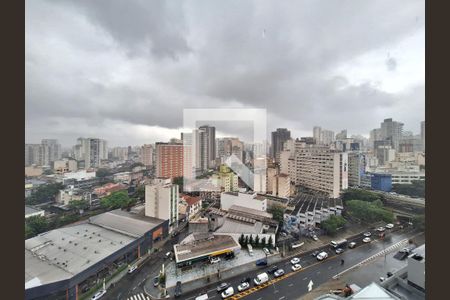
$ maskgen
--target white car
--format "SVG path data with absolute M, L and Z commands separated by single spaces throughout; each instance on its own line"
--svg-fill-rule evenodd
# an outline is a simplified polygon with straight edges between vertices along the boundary
M 276 278 L 281 276 L 285 274 L 284 270 L 282 269 L 278 269 L 278 270 L 274 272 L 274 277 Z
M 385 228 L 390 229 L 391 229 L 395 226 L 393 224 L 389 223 L 390 224 L 386 224 L 385 227 Z
M 328 257 L 328 253 L 324 251 L 322 252 L 317 255 L 317 259 L 320 261 L 321 261 L 327 258 Z
M 315 235 L 312 236 L 312 237 L 314 241 L 317 241 L 318 239 L 319 238 Z
M 292 271 L 294 271 L 294 272 L 299 270 L 303 267 L 299 264 L 296 264 L 291 267 Z
M 291 262 L 290 260 L 291 264 L 293 264 L 294 265 L 299 263 L 300 261 L 300 259 L 296 257 L 295 256 L 292 260 L 291 258 Z
M 371 232 L 365 232 L 363 235 L 366 237 L 370 237 L 371 236 Z
M 223 299 L 227 298 L 233 295 L 234 293 L 234 288 L 232 287 L 228 287 L 221 295 Z
M 271 254 L 270 253 L 269 249 L 267 248 L 263 248 L 263 252 L 267 255 Z
M 220 258 L 218 257 L 213 257 L 210 259 L 210 263 L 212 264 L 219 263 L 220 262 Z
M 367 243 L 371 242 L 371 238 L 369 237 L 367 237 L 363 239 L 364 244 L 365 243 Z
M 379 232 L 384 232 L 385 231 L 385 227 L 381 226 L 382 227 L 378 227 L 376 230 Z
M 106 290 L 102 290 L 96 293 L 96 294 L 92 296 L 91 300 L 96 300 L 101 298 L 106 292 Z
M 131 266 L 128 271 L 128 273 L 133 273 L 137 268 L 137 266 L 135 265 L 133 266 Z
M 250 286 L 251 285 L 247 282 L 245 282 L 241 283 L 239 286 L 238 284 L 238 288 L 237 288 L 239 292 L 243 291 L 249 288 Z

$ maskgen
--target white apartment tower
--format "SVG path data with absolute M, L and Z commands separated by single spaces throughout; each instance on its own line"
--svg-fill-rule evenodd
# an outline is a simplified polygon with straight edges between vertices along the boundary
M 157 218 L 165 220 L 169 220 L 169 226 L 177 226 L 178 222 L 179 187 L 175 184 L 172 184 L 170 179 L 163 178 L 155 179 L 154 183 L 145 187 L 145 215 L 151 217 Z
M 339 152 L 332 150 L 328 146 L 308 145 L 299 145 L 296 150 L 295 157 L 295 165 L 296 171 L 295 184 L 316 192 L 327 194 L 329 197 L 338 198 L 341 191 L 348 188 L 348 157 L 347 153 Z

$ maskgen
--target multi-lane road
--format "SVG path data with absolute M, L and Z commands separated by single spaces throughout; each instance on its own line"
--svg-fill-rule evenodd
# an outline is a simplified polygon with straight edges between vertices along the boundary
M 394 232 L 386 236 L 385 240 L 374 240 L 370 243 L 362 243 L 363 236 L 358 236 L 349 241 L 357 241 L 357 247 L 353 249 L 346 249 L 344 253 L 337 255 L 333 252 L 329 246 L 323 248 L 328 252 L 329 256 L 326 260 L 320 262 L 309 253 L 299 256 L 302 269 L 295 272 L 291 271 L 290 257 L 276 264 L 280 269 L 281 267 L 287 273 L 279 279 L 271 281 L 263 287 L 253 288 L 253 282 L 251 285 L 252 288 L 246 292 L 240 294 L 235 294 L 231 299 L 238 299 L 243 297 L 256 300 L 273 299 L 284 300 L 293 299 L 297 299 L 308 292 L 308 282 L 313 281 L 313 288 L 332 279 L 336 275 L 373 257 L 384 255 L 385 250 L 392 251 L 404 247 L 407 242 L 414 234 L 410 231 L 405 230 Z M 207 291 L 209 299 L 221 299 L 220 294 L 215 289 L 218 283 L 207 285 L 203 290 L 194 291 L 183 294 L 181 299 L 193 300 L 196 296 Z M 224 281 L 234 287 L 236 293 L 237 293 L 237 287 L 242 279 L 246 277 L 255 278 L 257 274 L 266 271 L 271 266 L 267 266 L 255 271 L 248 272 Z M 345 261 L 341 266 L 341 258 Z

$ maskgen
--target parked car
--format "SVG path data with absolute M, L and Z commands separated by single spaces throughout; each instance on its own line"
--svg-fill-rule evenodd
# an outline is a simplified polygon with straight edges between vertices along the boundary
M 241 283 L 247 282 L 247 283 L 251 282 L 251 278 L 249 277 L 245 277 L 247 278 L 243 278 L 241 281 Z
M 314 251 L 310 254 L 314 257 L 318 257 L 316 256 L 321 252 L 317 251 Z
M 279 269 L 274 272 L 274 277 L 276 278 L 281 276 L 285 274 L 284 270 L 283 269 Z
M 256 265 L 259 266 L 266 266 L 267 264 L 267 259 L 265 258 L 261 259 L 260 259 L 256 261 Z
M 337 248 L 335 251 L 336 254 L 340 254 L 344 252 L 344 249 L 340 248 Z
M 324 260 L 324 259 L 328 258 L 328 253 L 324 251 L 322 252 L 321 252 L 317 255 L 317 259 L 320 261 Z
M 395 226 L 391 223 L 389 223 L 384 226 L 386 227 L 384 228 L 391 229 Z
M 371 242 L 371 238 L 369 237 L 367 237 L 362 240 L 364 243 L 368 243 Z
M 372 235 L 371 232 L 365 232 L 363 235 L 366 237 L 370 237 Z
M 219 263 L 220 262 L 220 258 L 218 257 L 213 257 L 210 259 L 210 263 L 212 264 Z
M 153 278 L 153 284 L 155 287 L 159 285 L 159 276 L 157 276 Z
M 267 255 L 271 254 L 270 253 L 269 249 L 267 248 L 263 248 L 263 252 Z
M 177 281 L 174 294 L 175 296 L 176 297 L 182 296 L 181 295 L 182 291 L 181 286 L 181 281 Z
M 234 293 L 234 288 L 231 286 L 229 287 L 223 292 L 222 293 L 221 295 L 223 299 L 227 298 L 233 295 Z
M 241 292 L 249 288 L 250 286 L 249 282 L 244 282 L 240 284 L 240 286 L 239 284 L 237 288 L 239 292 Z
M 134 265 L 129 267 L 128 272 L 129 274 L 134 272 L 137 268 L 137 267 L 138 266 Z
M 313 235 L 312 238 L 314 241 L 317 241 L 318 239 L 317 235 Z
M 219 292 L 219 293 L 223 291 L 229 287 L 229 284 L 225 282 L 220 283 L 217 287 L 217 292 Z
M 275 265 L 274 265 L 270 267 L 267 271 L 269 274 L 272 274 L 278 270 L 278 267 Z
M 297 257 L 293 257 L 295 258 L 292 258 L 290 262 L 292 263 L 290 264 L 296 264 L 300 262 L 300 259 Z
M 169 251 L 169 253 L 168 251 L 165 255 L 165 259 L 166 259 L 170 258 L 171 260 L 172 256 L 172 252 Z
M 350 242 L 348 246 L 348 248 L 352 249 L 355 248 L 356 244 L 356 242 Z
M 106 292 L 106 290 L 102 290 L 98 292 L 92 296 L 91 300 L 97 300 L 101 298 Z
M 294 272 L 301 269 L 303 267 L 299 264 L 296 264 L 291 267 L 292 271 L 294 271 Z

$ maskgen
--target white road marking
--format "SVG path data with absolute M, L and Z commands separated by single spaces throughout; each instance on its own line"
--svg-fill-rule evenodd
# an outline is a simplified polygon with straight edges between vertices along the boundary
M 261 297 L 256 300 L 261 300 L 263 298 Z
M 320 274 L 320 271 L 317 271 L 317 274 Z
M 275 294 L 279 292 L 278 290 L 275 290 L 274 293 Z
M 291 287 L 295 284 L 292 283 L 287 286 Z
M 332 266 L 331 266 L 327 268 L 330 269 L 328 270 L 332 269 Z
M 303 277 L 303 281 L 308 279 L 307 278 L 306 276 L 304 279 Z
M 285 296 L 283 296 L 278 299 L 281 300 L 285 298 Z

